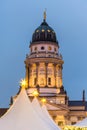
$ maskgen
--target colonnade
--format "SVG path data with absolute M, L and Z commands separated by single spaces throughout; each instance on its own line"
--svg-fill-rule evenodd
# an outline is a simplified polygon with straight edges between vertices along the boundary
M 49 87 L 47 86 L 52 87 L 61 87 L 62 83 L 62 66 L 61 64 L 53 63 L 44 63 L 44 71 L 45 83 L 44 87 Z M 39 68 L 41 64 L 42 63 L 36 62 L 38 63 L 26 64 L 25 68 L 26 66 L 26 80 L 28 85 L 26 86 L 30 87 L 34 87 L 38 85 L 40 86 L 39 81 L 40 80 L 39 77 L 40 77 L 39 74 Z M 31 70 L 34 70 L 32 68 L 34 64 L 35 66 L 35 74 L 36 80 L 35 78 L 36 81 L 35 86 L 31 86 L 30 80 L 32 76 L 31 74 Z M 53 77 L 51 76 L 55 77 L 51 80 L 54 80 L 54 86 L 48 85 L 48 77 Z M 49 74 L 48 73 L 49 64 L 52 64 L 52 73 L 53 71 L 52 76 Z M 34 82 L 34 79 L 31 81 Z M 58 80 L 59 78 L 59 82 Z M 60 81 L 61 83 L 59 83 Z

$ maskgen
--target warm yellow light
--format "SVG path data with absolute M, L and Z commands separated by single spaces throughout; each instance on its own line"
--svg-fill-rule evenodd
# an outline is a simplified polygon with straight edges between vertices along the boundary
M 46 30 L 42 29 L 42 33 L 43 32 Z
M 41 101 L 44 105 L 46 102 L 46 98 L 42 98 Z
M 33 94 L 33 96 L 37 97 L 39 94 L 37 90 L 34 90 L 32 94 Z
M 49 28 L 47 31 L 50 32 Z
M 27 87 L 27 83 L 25 79 L 22 79 L 20 82 L 20 84 L 22 88 L 26 88 Z
M 36 32 L 39 32 L 39 30 L 36 30 Z

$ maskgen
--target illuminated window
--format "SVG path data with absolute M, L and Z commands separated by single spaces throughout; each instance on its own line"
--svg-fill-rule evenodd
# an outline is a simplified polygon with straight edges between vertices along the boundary
M 46 30 L 42 29 L 42 33 L 43 32 Z
M 41 50 L 44 50 L 44 47 L 42 45 Z
M 48 85 L 51 85 L 51 78 L 48 78 Z
M 37 48 L 37 47 L 35 47 L 34 49 L 36 52 Z
M 39 30 L 36 30 L 36 32 L 39 32 Z
M 59 102 L 62 104 L 64 104 L 64 101 L 62 100 Z
M 49 32 L 50 32 L 50 30 L 46 30 Z
M 49 45 L 48 50 L 52 50 L 51 45 L 50 47 Z

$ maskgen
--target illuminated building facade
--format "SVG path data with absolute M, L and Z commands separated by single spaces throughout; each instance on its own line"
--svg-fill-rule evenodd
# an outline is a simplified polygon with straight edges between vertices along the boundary
M 46 13 L 44 13 L 44 17 L 43 21 L 39 27 L 35 29 L 35 30 L 32 36 L 32 40 L 29 47 L 30 49 L 30 55 L 29 53 L 26 57 L 25 63 L 26 69 L 26 79 L 28 86 L 27 92 L 29 96 L 33 96 L 32 93 L 33 91 L 37 89 L 39 92 L 39 96 L 40 98 L 45 97 L 47 100 L 47 107 L 51 115 L 55 121 L 58 125 L 73 124 L 82 119 L 86 116 L 86 112 L 87 104 L 85 100 L 85 92 L 83 92 L 83 97 L 81 101 L 80 100 L 76 101 L 70 101 L 65 90 L 64 89 L 62 79 L 62 71 L 64 60 L 63 62 L 62 56 L 59 52 L 59 43 L 58 43 L 55 31 L 50 27 L 46 21 Z
M 40 99 L 41 98 L 45 97 L 47 99 L 47 103 L 46 105 L 48 110 L 50 114 L 58 125 L 62 126 L 66 124 L 73 124 L 77 122 L 87 116 L 87 103 L 85 100 L 85 91 L 83 91 L 83 95 L 82 100 L 78 100 L 72 101 L 68 99 L 67 93 L 64 89 L 63 85 L 62 76 L 63 63 L 64 63 L 62 56 L 59 52 L 59 43 L 58 43 L 55 31 L 50 27 L 46 21 L 46 14 L 44 11 L 44 17 L 43 21 L 40 26 L 36 29 L 35 30 L 32 36 L 32 40 L 29 47 L 30 49 L 30 53 L 26 55 L 25 64 L 26 74 L 25 78 L 27 82 L 27 93 L 30 97 L 34 96 L 32 94 L 34 90 L 38 90 L 39 94 Z M 5 112 L 8 109 L 2 109 L 1 107 L 0 112 L 1 117 Z
M 32 38 L 32 42 L 30 44 L 30 53 L 31 54 L 27 55 L 25 62 L 26 68 L 26 81 L 27 81 L 30 93 L 32 93 L 33 89 L 37 87 L 39 89 L 40 93 L 40 95 L 47 94 L 47 96 L 51 94 L 51 96 L 55 96 L 53 95 L 58 94 L 63 86 L 62 85 L 62 68 L 63 62 L 61 54 L 59 52 L 59 47 L 58 42 L 56 38 L 56 35 L 53 29 L 47 24 L 46 19 L 44 19 L 40 26 L 34 31 Z

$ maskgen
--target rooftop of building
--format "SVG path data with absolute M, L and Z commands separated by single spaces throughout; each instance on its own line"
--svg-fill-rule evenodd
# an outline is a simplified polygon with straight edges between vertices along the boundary
M 55 31 L 50 27 L 46 21 L 46 12 L 44 12 L 44 16 L 43 21 L 40 25 L 40 26 L 36 28 L 32 36 L 32 40 L 31 44 L 41 41 L 45 41 L 56 42 L 58 45 L 58 41 L 57 40 Z

